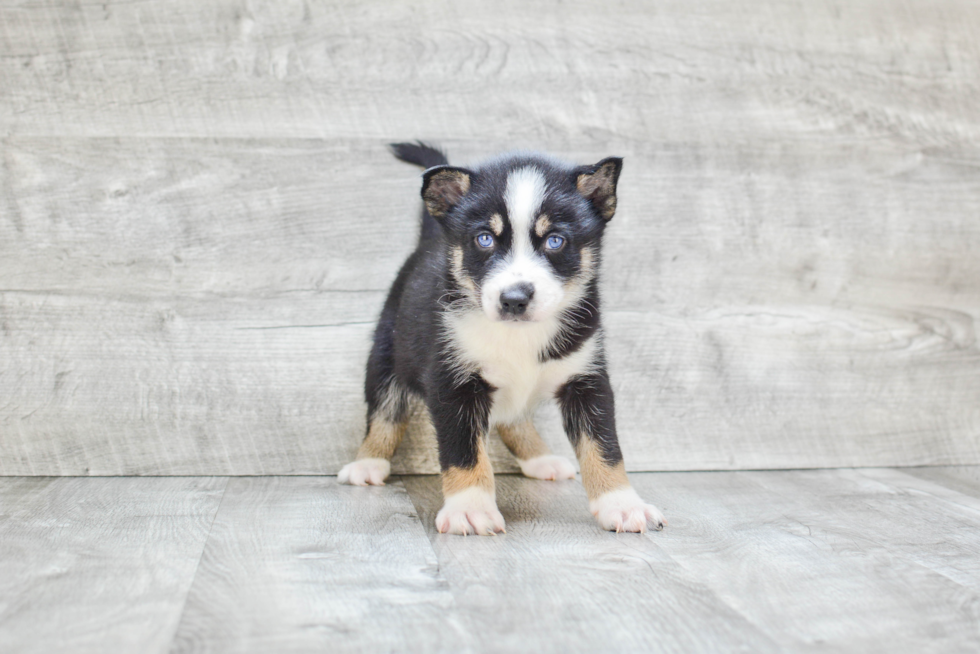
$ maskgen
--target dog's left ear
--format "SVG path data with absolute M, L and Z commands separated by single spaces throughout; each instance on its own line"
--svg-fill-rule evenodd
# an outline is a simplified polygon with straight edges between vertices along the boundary
M 472 173 L 466 169 L 443 165 L 428 168 L 423 174 L 423 183 L 421 193 L 427 210 L 440 224 L 445 216 L 470 190 Z
M 616 188 L 622 165 L 622 158 L 614 157 L 609 157 L 592 166 L 585 166 L 578 169 L 574 173 L 576 186 L 578 190 L 585 198 L 589 200 L 600 215 L 605 221 L 609 221 L 615 213 L 617 200 L 616 195 Z

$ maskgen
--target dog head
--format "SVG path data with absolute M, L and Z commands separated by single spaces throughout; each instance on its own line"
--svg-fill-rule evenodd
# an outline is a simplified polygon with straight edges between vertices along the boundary
M 616 187 L 622 164 L 621 158 L 609 157 L 592 166 L 571 167 L 543 157 L 518 155 L 496 160 L 474 170 L 449 166 L 436 166 L 424 172 L 422 194 L 428 212 L 441 225 L 448 244 L 448 268 L 468 308 L 479 308 L 492 321 L 535 322 L 547 320 L 581 299 L 586 285 L 594 279 L 598 270 L 601 237 L 606 223 L 613 217 L 616 207 Z

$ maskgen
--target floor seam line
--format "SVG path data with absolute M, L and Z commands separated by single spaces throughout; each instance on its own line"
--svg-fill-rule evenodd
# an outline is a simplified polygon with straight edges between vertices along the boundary
M 225 481 L 221 496 L 209 526 L 207 534 L 203 541 L 202 547 L 193 571 L 190 577 L 190 581 L 182 603 L 180 612 L 177 623 L 169 643 L 168 652 L 173 652 L 176 641 L 176 637 L 180 631 L 186 611 L 188 599 L 196 581 L 197 575 L 213 530 L 214 525 L 222 507 L 227 494 L 227 490 L 231 481 L 238 477 L 218 477 Z

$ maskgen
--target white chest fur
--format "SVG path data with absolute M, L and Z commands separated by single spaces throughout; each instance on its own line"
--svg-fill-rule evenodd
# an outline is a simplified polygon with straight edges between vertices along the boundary
M 571 377 L 588 372 L 593 365 L 597 354 L 597 340 L 594 335 L 578 349 L 567 357 L 542 363 L 539 357 L 554 337 L 559 327 L 556 320 L 528 323 L 491 321 L 480 311 L 449 317 L 449 325 L 459 364 L 482 375 L 484 379 L 495 387 L 491 417 L 491 424 L 517 422 L 529 417 L 541 400 L 553 397 L 556 390 Z

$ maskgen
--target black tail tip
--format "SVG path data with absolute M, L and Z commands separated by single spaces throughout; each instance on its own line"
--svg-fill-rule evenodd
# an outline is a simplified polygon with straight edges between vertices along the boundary
M 440 150 L 435 147 L 420 141 L 413 143 L 406 142 L 389 144 L 389 148 L 396 158 L 402 161 L 420 166 L 424 168 L 430 168 L 434 166 L 448 164 L 448 160 L 445 154 Z

